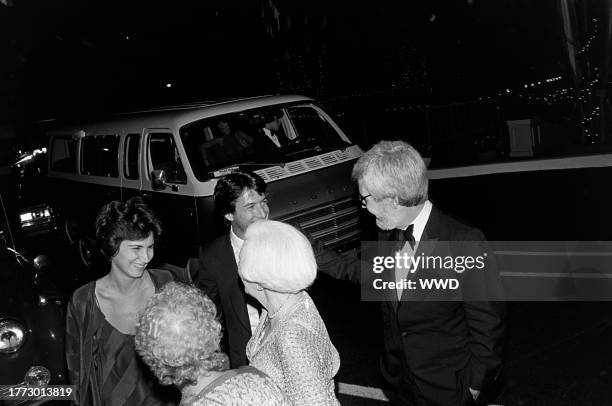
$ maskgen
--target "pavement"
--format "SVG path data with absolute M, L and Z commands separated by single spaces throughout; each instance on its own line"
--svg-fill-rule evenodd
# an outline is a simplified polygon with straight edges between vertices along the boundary
M 612 405 L 612 302 L 509 302 L 508 331 L 504 377 L 501 393 L 494 403 L 499 405 L 516 406 Z M 382 329 L 379 304 L 361 302 L 359 288 L 349 282 L 332 280 L 324 275 L 320 275 L 311 290 L 311 294 L 327 326 L 331 339 L 340 353 L 341 365 L 337 378 L 341 393 L 338 397 L 342 406 L 375 405 L 389 405 L 386 401 L 380 399 L 382 384 L 378 368 L 378 358 L 382 348 Z

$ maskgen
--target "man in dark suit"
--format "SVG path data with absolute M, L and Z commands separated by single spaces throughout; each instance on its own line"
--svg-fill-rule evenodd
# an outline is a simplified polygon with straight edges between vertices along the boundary
M 279 109 L 278 111 L 271 111 L 264 113 L 263 120 L 263 127 L 260 128 L 255 137 L 254 144 L 255 153 L 261 158 L 268 159 L 280 159 L 280 149 L 288 144 L 289 140 L 284 130 L 282 123 L 282 113 Z
M 224 325 L 224 331 L 231 367 L 236 368 L 247 364 L 246 346 L 259 320 L 259 304 L 244 292 L 244 287 L 238 274 L 239 255 L 247 227 L 254 222 L 268 217 L 269 211 L 267 203 L 265 182 L 257 174 L 244 172 L 234 172 L 219 179 L 214 191 L 215 208 L 230 226 L 228 232 L 201 248 L 198 261 L 190 261 L 190 271 L 194 283 L 214 301 L 222 314 Z
M 380 366 L 383 377 L 393 388 L 391 399 L 394 404 L 425 406 L 469 405 L 484 401 L 485 393 L 500 375 L 505 327 L 504 321 L 505 307 L 500 298 L 497 272 L 493 264 L 483 272 L 465 272 L 460 280 L 470 282 L 472 290 L 493 290 L 490 297 L 486 291 L 480 291 L 477 300 L 464 299 L 466 292 L 453 292 L 450 300 L 438 291 L 434 301 L 422 296 L 415 300 L 410 298 L 415 293 L 408 289 L 387 289 L 381 299 L 384 331 L 384 349 Z M 388 255 L 407 253 L 417 258 L 422 254 L 448 256 L 468 253 L 487 256 L 488 248 L 483 233 L 448 216 L 428 201 L 428 182 L 425 164 L 416 150 L 406 143 L 382 141 L 358 159 L 353 171 L 353 178 L 357 181 L 362 205 L 376 218 L 380 241 L 395 241 L 387 243 L 376 243 L 378 247 L 392 245 L 398 249 Z M 330 254 L 317 256 L 319 270 L 338 278 L 348 278 L 368 287 L 370 274 L 362 273 L 361 266 L 368 261 L 348 260 Z M 397 265 L 381 275 L 383 280 L 396 282 L 430 275 L 426 269 L 416 269 L 415 274 Z M 463 245 L 463 252 L 452 251 L 457 244 Z

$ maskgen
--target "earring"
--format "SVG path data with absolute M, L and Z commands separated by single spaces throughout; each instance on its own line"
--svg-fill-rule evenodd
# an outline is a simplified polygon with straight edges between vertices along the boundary
M 256 290 L 261 291 L 263 291 L 263 287 L 259 284 L 256 284 Z

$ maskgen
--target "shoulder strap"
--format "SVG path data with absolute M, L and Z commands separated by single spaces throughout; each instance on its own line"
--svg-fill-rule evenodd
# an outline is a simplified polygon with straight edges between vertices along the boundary
M 218 386 L 224 382 L 230 379 L 238 374 L 237 370 L 228 370 L 204 387 L 196 396 L 199 399 L 203 397 L 208 393 L 215 389 Z
M 260 370 L 250 365 L 246 365 L 239 368 L 237 373 L 252 373 L 260 376 L 266 378 L 270 378 L 267 374 Z

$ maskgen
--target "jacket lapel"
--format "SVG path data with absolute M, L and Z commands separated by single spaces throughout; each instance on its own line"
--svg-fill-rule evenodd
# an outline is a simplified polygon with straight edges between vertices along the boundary
M 231 293 L 230 298 L 235 315 L 249 332 L 251 331 L 246 305 L 244 287 L 243 283 L 238 273 L 238 268 L 231 243 L 230 238 L 230 234 L 228 233 L 225 239 L 220 257 L 223 263 L 221 269 L 229 273 L 224 277 L 228 278 L 231 284 Z
M 81 387 L 80 396 L 84 397 L 89 396 L 87 391 L 91 389 L 89 384 L 92 371 L 93 359 L 93 342 L 97 337 L 98 331 L 101 327 L 103 323 L 102 312 L 95 309 L 96 304 L 95 291 L 95 282 L 90 282 L 90 288 L 88 294 L 88 300 L 81 306 L 84 306 L 83 318 L 81 321 L 83 324 L 83 341 L 81 349 L 82 351 L 81 368 L 82 374 L 80 378 L 80 383 Z M 94 406 L 99 404 L 99 393 L 92 393 Z
M 416 252 L 414 254 L 415 258 L 421 257 L 423 258 L 432 255 L 437 245 L 440 233 L 440 213 L 435 206 L 432 209 L 424 230 L 422 235 L 419 241 L 417 241 L 418 245 Z M 400 301 L 406 301 L 411 294 L 410 291 L 406 289 L 402 293 Z M 422 270 L 417 267 L 411 275 L 414 276 L 414 280 L 418 279 L 419 273 Z
M 378 236 L 379 245 L 378 246 L 378 251 L 377 255 L 385 255 L 383 256 L 394 255 L 391 253 L 389 248 L 391 243 L 389 240 L 390 236 L 390 231 L 386 230 L 380 230 Z M 382 289 L 383 295 L 382 300 L 389 302 L 393 304 L 392 308 L 397 308 L 397 295 L 394 290 L 390 289 Z M 381 272 L 381 279 L 386 282 L 395 282 L 395 269 L 389 269 Z

